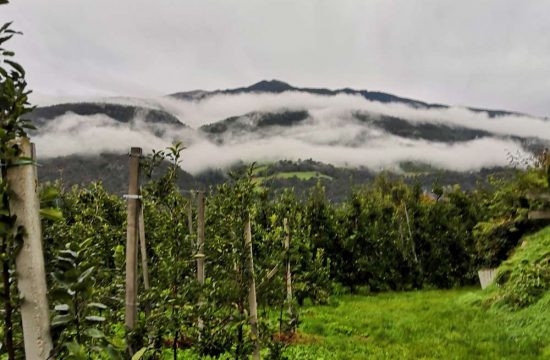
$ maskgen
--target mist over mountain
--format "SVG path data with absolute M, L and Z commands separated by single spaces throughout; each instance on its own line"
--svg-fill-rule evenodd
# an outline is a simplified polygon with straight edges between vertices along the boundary
M 341 94 L 350 95 L 358 95 L 363 97 L 367 100 L 385 103 L 401 103 L 420 108 L 448 108 L 449 106 L 440 104 L 428 103 L 422 101 L 400 97 L 392 94 L 376 91 L 358 90 L 347 88 L 334 90 L 323 88 L 299 88 L 278 80 L 263 80 L 250 86 L 232 89 L 210 91 L 196 90 L 192 91 L 175 93 L 170 95 L 175 98 L 189 101 L 196 100 L 204 100 L 205 98 L 217 95 L 230 95 L 252 93 L 267 93 L 278 94 L 286 92 L 300 92 L 319 95 L 332 96 Z M 485 112 L 491 117 L 518 114 L 520 113 L 500 110 L 495 110 L 475 108 L 467 108 L 470 110 L 478 112 Z
M 548 119 L 513 112 L 432 104 L 381 92 L 349 89 L 298 88 L 277 80 L 259 82 L 248 87 L 209 91 L 198 90 L 177 93 L 158 98 L 108 98 L 38 107 L 29 116 L 39 127 L 33 135 L 39 156 L 60 171 L 70 173 L 76 162 L 112 154 L 125 154 L 131 146 L 142 146 L 145 152 L 166 147 L 175 141 L 182 141 L 186 146 L 182 169 L 192 177 L 210 171 L 223 172 L 240 164 L 252 163 L 275 164 L 282 160 L 298 163 L 306 159 L 342 169 L 365 169 L 372 174 L 385 170 L 405 174 L 409 171 L 402 164 L 426 164 L 440 172 L 479 174 L 491 168 L 501 168 L 510 165 L 510 157 L 527 158 L 531 152 L 547 147 L 550 141 L 550 123 Z M 89 167 L 91 174 L 105 170 Z M 49 180 L 55 172 L 47 170 Z
M 165 111 L 143 107 L 108 103 L 92 103 L 85 102 L 81 103 L 69 103 L 46 106 L 36 108 L 29 116 L 32 121 L 38 126 L 44 125 L 47 121 L 55 119 L 67 113 L 71 113 L 82 116 L 103 115 L 124 123 L 128 123 L 140 116 L 143 117 L 145 122 L 161 124 L 168 124 L 180 126 L 185 126 L 175 116 Z

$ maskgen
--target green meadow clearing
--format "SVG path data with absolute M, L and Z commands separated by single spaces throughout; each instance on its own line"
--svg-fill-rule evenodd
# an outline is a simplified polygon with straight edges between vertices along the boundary
M 289 358 L 300 359 L 541 359 L 550 358 L 550 296 L 548 295 L 533 306 L 517 311 L 496 307 L 486 308 L 480 303 L 485 292 L 475 289 L 404 292 L 400 293 L 385 293 L 373 296 L 345 296 L 335 299 L 333 306 L 311 306 L 303 309 L 298 343 L 287 350 Z
M 405 292 L 390 292 L 367 296 L 351 295 L 333 298 L 331 306 L 311 306 L 302 308 L 299 342 L 287 350 L 289 358 L 300 359 L 550 359 L 550 292 L 548 286 L 550 279 L 550 226 L 525 238 L 509 259 L 500 265 L 494 284 L 484 290 L 476 288 L 449 290 L 429 290 Z

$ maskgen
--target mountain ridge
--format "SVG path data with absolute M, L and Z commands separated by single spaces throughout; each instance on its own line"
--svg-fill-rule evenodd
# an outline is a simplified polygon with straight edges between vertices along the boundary
M 340 94 L 353 95 L 357 95 L 361 96 L 367 100 L 385 103 L 401 103 L 418 108 L 435 109 L 447 109 L 452 106 L 436 103 L 432 103 L 406 97 L 403 97 L 389 93 L 380 91 L 358 90 L 348 87 L 337 89 L 320 88 L 300 87 L 296 87 L 286 82 L 275 79 L 271 80 L 262 80 L 249 86 L 229 89 L 220 89 L 209 91 L 196 89 L 198 90 L 178 92 L 167 95 L 169 97 L 190 101 L 201 101 L 216 95 L 230 95 L 252 93 L 265 93 L 278 94 L 286 92 L 303 92 L 318 95 L 323 95 L 332 96 Z M 463 108 L 476 112 L 486 112 L 490 118 L 501 116 L 510 115 L 519 115 L 531 117 L 537 117 L 525 113 L 500 109 L 490 109 L 467 106 Z

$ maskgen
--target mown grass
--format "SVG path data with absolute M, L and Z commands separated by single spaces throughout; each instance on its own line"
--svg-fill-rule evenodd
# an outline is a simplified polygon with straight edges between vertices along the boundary
M 550 295 L 529 308 L 515 312 L 500 308 L 485 308 L 479 304 L 484 294 L 481 290 L 467 289 L 463 290 L 442 290 L 396 293 L 386 293 L 374 296 L 345 296 L 337 299 L 337 304 L 333 306 L 311 306 L 303 309 L 300 330 L 303 344 L 294 345 L 287 350 L 289 357 L 295 359 L 519 359 L 537 359 L 550 358 Z

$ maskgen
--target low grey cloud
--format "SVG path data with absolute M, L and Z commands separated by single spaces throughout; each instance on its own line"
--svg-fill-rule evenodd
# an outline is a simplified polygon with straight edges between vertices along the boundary
M 484 130 L 495 134 L 526 137 L 536 137 L 546 140 L 550 140 L 550 119 L 512 114 L 492 118 L 485 112 L 475 112 L 463 107 L 453 107 L 437 109 L 414 108 L 405 104 L 369 101 L 358 95 L 351 95 L 341 94 L 334 96 L 324 96 L 301 92 L 286 92 L 281 94 L 256 94 L 216 95 L 201 101 L 182 101 L 167 97 L 148 99 L 128 98 L 100 99 L 104 101 L 157 108 L 168 111 L 176 115 L 184 123 L 195 128 L 233 116 L 238 116 L 255 111 L 266 112 L 275 112 L 283 110 L 308 110 L 312 116 L 321 120 L 319 125 L 331 127 L 330 121 L 338 121 L 346 117 L 350 118 L 353 112 L 362 111 L 373 114 L 392 116 L 422 123 L 437 123 L 474 129 Z
M 142 146 L 146 152 L 166 147 L 176 140 L 181 140 L 189 148 L 185 150 L 183 168 L 195 174 L 209 168 L 225 168 L 241 161 L 273 161 L 283 159 L 297 160 L 310 158 L 335 165 L 352 167 L 363 166 L 375 170 L 396 169 L 402 161 L 418 161 L 432 164 L 440 168 L 467 171 L 494 166 L 509 165 L 509 153 L 528 158 L 528 154 L 515 137 L 534 137 L 550 142 L 550 120 L 514 115 L 491 118 L 486 114 L 462 108 L 436 109 L 421 109 L 399 104 L 385 104 L 368 101 L 361 97 L 349 95 L 325 96 L 294 92 L 280 94 L 265 94 L 217 95 L 202 101 L 184 101 L 167 98 L 142 99 L 132 98 L 107 99 L 111 102 L 158 108 L 171 112 L 191 127 L 185 128 L 147 123 L 138 117 L 129 123 L 121 123 L 103 115 L 81 116 L 70 113 L 49 121 L 34 138 L 40 155 L 44 157 L 62 156 L 74 154 L 97 154 L 103 152 L 125 152 L 132 146 Z M 371 124 L 362 122 L 352 115 L 359 111 L 374 117 L 384 115 L 400 117 L 412 123 L 428 123 L 487 130 L 492 136 L 451 143 L 413 139 L 392 135 Z M 276 112 L 290 110 L 307 110 L 309 118 L 291 127 L 277 126 L 236 133 L 230 131 L 220 136 L 221 144 L 213 141 L 197 129 L 201 126 L 230 117 L 255 112 Z M 238 119 L 253 126 L 257 118 L 254 114 Z

